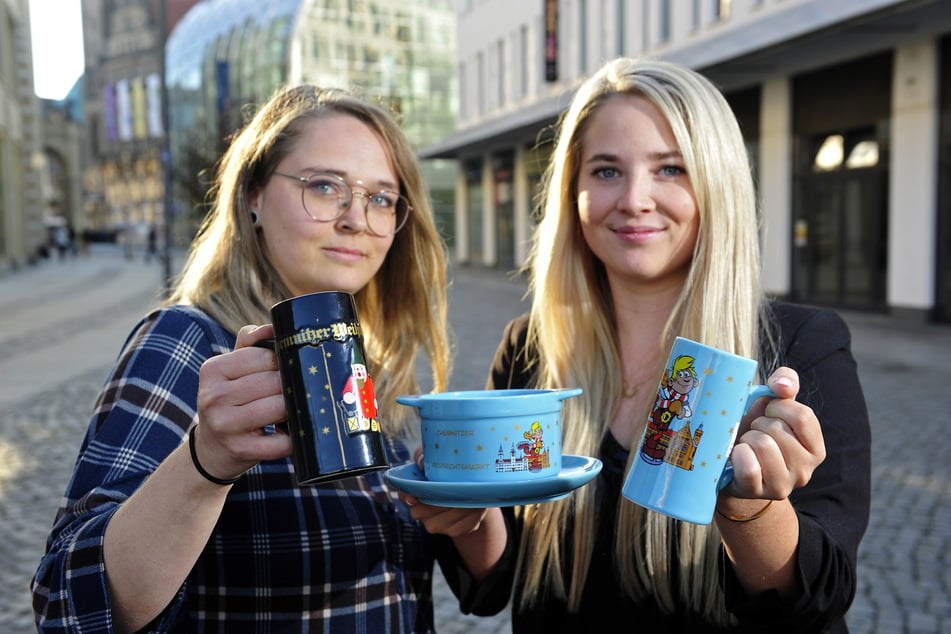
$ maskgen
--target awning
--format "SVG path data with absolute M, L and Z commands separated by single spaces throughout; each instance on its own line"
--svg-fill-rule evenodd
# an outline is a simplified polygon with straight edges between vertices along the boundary
M 574 93 L 574 88 L 559 95 L 543 99 L 525 108 L 519 109 L 496 118 L 458 130 L 420 152 L 421 159 L 447 158 L 458 158 L 462 155 L 468 154 L 481 153 L 493 146 L 511 145 L 514 139 L 521 137 L 535 138 L 549 126 L 555 123 L 562 112 L 566 110 Z

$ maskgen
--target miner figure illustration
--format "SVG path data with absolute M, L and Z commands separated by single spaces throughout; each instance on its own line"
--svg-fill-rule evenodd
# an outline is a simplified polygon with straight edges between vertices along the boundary
M 648 419 L 640 454 L 645 461 L 651 464 L 660 464 L 663 460 L 673 432 L 669 427 L 675 416 L 681 419 L 689 418 L 692 414 L 687 396 L 700 382 L 694 367 L 694 357 L 682 355 L 677 357 L 659 386 L 655 405 Z

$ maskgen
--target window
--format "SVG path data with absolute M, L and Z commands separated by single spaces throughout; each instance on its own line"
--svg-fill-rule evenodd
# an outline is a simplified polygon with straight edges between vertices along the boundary
M 528 64 L 529 59 L 528 40 L 528 29 L 527 25 L 522 25 L 519 32 L 519 58 L 518 62 L 519 66 L 519 72 L 518 85 L 516 88 L 519 98 L 525 98 L 528 94 L 528 85 L 529 81 Z
M 506 101 L 506 68 L 505 55 L 504 38 L 500 38 L 497 43 L 497 82 L 498 106 L 501 107 L 505 105 Z
M 840 134 L 829 134 L 816 140 L 816 149 L 813 157 L 812 168 L 813 172 L 827 172 L 842 169 L 857 169 L 875 167 L 879 162 L 879 145 L 874 136 L 874 129 L 863 129 Z
M 484 53 L 480 52 L 477 55 L 477 67 L 476 71 L 477 75 L 476 79 L 477 87 L 478 113 L 480 116 L 485 114 L 486 109 L 485 100 L 485 70 Z
M 713 0 L 714 16 L 715 20 L 726 20 L 731 17 L 732 7 L 732 0 Z
M 625 50 L 625 33 L 626 19 L 625 12 L 626 0 L 615 0 L 615 51 L 616 55 L 623 55 Z
M 587 0 L 579 0 L 579 16 L 578 25 L 579 35 L 578 40 L 579 44 L 578 59 L 580 72 L 585 73 L 588 65 L 587 56 Z
M 662 43 L 669 41 L 671 34 L 671 13 L 670 0 L 660 0 L 658 15 L 658 30 L 657 34 L 658 38 L 658 42 Z
M 459 111 L 460 119 L 464 121 L 470 114 L 468 106 L 469 98 L 468 100 L 467 92 L 468 80 L 466 76 L 466 65 L 462 62 L 459 66 L 458 74 L 459 80 L 459 97 L 460 101 L 459 106 Z

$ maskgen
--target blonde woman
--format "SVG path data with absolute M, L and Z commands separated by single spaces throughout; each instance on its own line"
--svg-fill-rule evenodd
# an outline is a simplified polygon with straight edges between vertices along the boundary
M 275 354 L 253 345 L 273 335 L 268 308 L 289 296 L 338 289 L 355 294 L 371 373 L 375 379 L 388 456 L 393 465 L 409 461 L 413 426 L 394 396 L 419 391 L 415 374 L 417 355 L 427 355 L 436 391 L 445 389 L 450 368 L 445 257 L 414 152 L 389 112 L 342 91 L 303 86 L 279 90 L 235 137 L 219 164 L 214 201 L 170 299 L 133 329 L 103 389 L 33 584 L 34 607 L 40 632 L 252 632 L 363 631 L 433 632 L 431 581 L 435 556 L 431 537 L 405 511 L 378 472 L 317 486 L 297 486 L 286 434 L 265 431 L 286 417 Z M 467 566 L 480 571 L 484 549 L 468 528 L 481 522 L 481 510 L 456 517 L 462 553 L 473 543 Z M 340 198 L 327 204 L 326 193 L 332 182 Z
M 856 551 L 869 519 L 870 435 L 865 404 L 844 322 L 832 311 L 768 301 L 761 290 L 758 222 L 751 171 L 738 125 L 723 96 L 699 73 L 668 63 L 619 59 L 610 62 L 581 86 L 562 120 L 547 178 L 541 217 L 527 267 L 533 299 L 530 313 L 508 325 L 491 370 L 489 387 L 583 387 L 585 393 L 564 403 L 564 452 L 598 457 L 605 463 L 599 478 L 563 501 L 502 510 L 510 531 L 506 552 L 482 584 L 472 582 L 462 562 L 449 578 L 467 611 L 499 611 L 512 594 L 513 632 L 592 632 L 616 623 L 644 632 L 846 632 L 845 615 L 856 589 Z M 760 360 L 762 377 L 781 398 L 756 404 L 744 422 L 732 457 L 737 479 L 720 493 L 712 525 L 686 524 L 635 506 L 620 495 L 621 484 L 653 403 L 665 359 L 676 334 Z

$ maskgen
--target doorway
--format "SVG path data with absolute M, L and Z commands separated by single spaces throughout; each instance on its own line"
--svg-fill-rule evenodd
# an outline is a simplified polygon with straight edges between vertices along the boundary
M 800 197 L 793 223 L 794 258 L 793 275 L 793 297 L 797 301 L 854 309 L 878 311 L 886 309 L 887 237 L 887 172 L 883 167 L 874 127 L 857 130 L 816 135 L 801 142 L 808 150 L 809 165 L 801 168 Z

